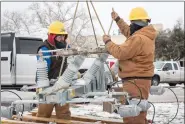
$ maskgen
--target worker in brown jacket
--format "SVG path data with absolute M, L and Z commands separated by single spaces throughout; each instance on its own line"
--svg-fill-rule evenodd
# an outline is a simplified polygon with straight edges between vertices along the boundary
M 123 90 L 129 93 L 132 97 L 139 98 L 142 92 L 142 99 L 148 99 L 150 87 L 151 87 L 151 80 L 154 74 L 154 67 L 153 63 L 154 61 L 155 45 L 156 31 L 153 26 L 149 24 L 151 20 L 148 15 L 146 11 L 142 8 L 141 7 L 137 7 L 132 9 L 129 16 L 131 24 L 129 25 L 122 19 L 118 16 L 118 15 L 114 10 L 111 14 L 113 20 L 115 20 L 122 34 L 127 38 L 125 42 L 123 44 L 119 45 L 116 44 L 111 41 L 111 37 L 107 35 L 103 35 L 103 40 L 106 45 L 106 48 L 111 55 L 118 59 L 119 63 L 119 70 L 118 74 L 121 79 L 122 77 L 123 86 Z M 147 112 L 141 112 L 140 115 L 139 115 L 135 117 L 131 117 L 123 118 L 124 124 L 147 124 L 148 122 L 146 118 Z M 141 93 L 139 91 L 136 86 L 131 83 L 135 83 L 140 89 Z M 122 103 L 125 103 L 125 99 L 123 99 Z
M 58 21 L 55 21 L 51 23 L 48 30 L 48 39 L 44 41 L 42 45 L 38 47 L 38 52 L 41 50 L 45 51 L 50 50 L 61 49 L 65 49 L 67 45 L 67 41 L 68 34 L 65 30 L 64 25 L 62 22 Z M 51 115 L 54 107 L 55 107 L 56 115 L 57 118 L 60 119 L 70 119 L 71 115 L 69 108 L 70 107 L 68 103 L 62 106 L 57 104 L 39 104 L 38 109 L 37 117 L 44 117 L 49 118 Z M 57 78 L 59 75 L 60 70 L 62 62 L 63 61 L 64 61 L 64 66 L 61 74 L 61 76 L 67 67 L 67 59 L 63 60 L 63 58 L 60 56 L 56 58 L 55 57 L 51 58 L 45 58 L 46 62 L 47 62 L 48 72 L 48 76 L 49 80 L 53 79 L 57 79 Z M 44 53 L 43 52 L 43 56 L 51 56 L 52 54 L 48 52 Z M 38 56 L 37 59 L 39 59 Z

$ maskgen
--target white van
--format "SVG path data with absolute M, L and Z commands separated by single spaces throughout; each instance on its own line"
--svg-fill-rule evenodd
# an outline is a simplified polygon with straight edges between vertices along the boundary
M 15 33 L 9 32 L 11 33 L 1 33 L 1 87 L 4 88 L 19 88 L 23 86 L 24 85 L 34 85 L 35 83 L 36 63 L 37 62 L 35 54 L 37 53 L 37 48 L 43 43 L 43 39 L 42 38 L 32 37 L 27 37 L 15 36 Z
M 43 43 L 43 39 L 41 38 L 35 37 L 15 36 L 15 33 L 1 33 L 1 87 L 4 88 L 15 88 L 19 89 L 24 85 L 30 86 L 36 84 L 35 80 L 36 72 L 36 64 L 37 62 L 36 55 L 38 47 Z M 83 73 L 82 74 L 90 68 L 96 58 L 95 57 L 93 58 L 86 58 L 84 62 L 80 68 L 79 72 Z M 110 67 L 118 60 L 112 57 L 107 58 L 108 66 Z M 106 65 L 105 66 L 105 71 L 109 70 L 108 69 Z

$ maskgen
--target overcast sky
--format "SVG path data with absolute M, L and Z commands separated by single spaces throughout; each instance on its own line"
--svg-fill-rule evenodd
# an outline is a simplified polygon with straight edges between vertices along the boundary
M 143 7 L 147 10 L 149 15 L 152 19 L 152 23 L 157 24 L 155 23 L 159 23 L 163 24 L 163 27 L 166 28 L 172 28 L 176 21 L 176 20 L 180 18 L 184 23 L 184 3 L 182 2 L 93 2 L 97 12 L 104 27 L 106 32 L 108 31 L 111 21 L 111 16 L 110 14 L 112 10 L 112 6 L 114 9 L 120 16 L 121 17 L 125 19 L 125 21 L 129 22 L 128 20 L 128 16 L 131 9 L 138 6 Z M 1 13 L 5 11 L 6 10 L 14 10 L 23 11 L 32 3 L 30 2 L 1 2 Z M 95 23 L 96 29 L 98 29 L 98 31 L 96 31 L 100 34 L 104 34 L 103 33 L 100 27 L 99 23 Z M 112 28 L 111 32 L 117 29 L 117 27 L 115 23 L 114 22 Z M 79 7 L 86 6 L 86 3 L 82 2 L 80 2 Z M 92 9 L 91 8 L 91 12 L 95 17 L 95 15 Z

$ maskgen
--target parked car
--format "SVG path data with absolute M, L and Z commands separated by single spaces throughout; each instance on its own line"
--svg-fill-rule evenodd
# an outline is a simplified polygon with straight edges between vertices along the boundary
M 152 85 L 159 85 L 159 83 L 167 83 L 171 86 L 176 86 L 176 84 L 180 84 L 184 83 L 184 67 L 181 67 L 179 62 L 177 61 L 156 61 L 158 62 L 154 62 L 155 68 L 154 75 L 152 81 Z

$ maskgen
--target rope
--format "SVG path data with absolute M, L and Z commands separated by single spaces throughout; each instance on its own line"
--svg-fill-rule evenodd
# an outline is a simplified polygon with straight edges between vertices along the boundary
M 73 27 L 75 18 L 76 18 L 77 9 L 78 9 L 79 0 L 78 0 L 77 5 L 76 7 L 74 16 L 72 24 L 71 31 L 72 32 Z
M 91 0 L 90 2 L 91 4 L 95 13 L 97 18 L 104 33 L 105 34 L 106 34 L 102 24 L 97 13 L 95 8 Z M 89 13 L 90 16 L 93 29 L 96 41 L 97 42 L 97 40 L 94 28 L 92 20 L 90 11 L 89 6 L 87 0 L 86 3 L 87 1 L 87 5 Z M 112 73 L 110 68 L 109 67 L 107 63 L 105 63 L 107 66 L 111 74 L 113 80 L 114 82 L 114 77 Z M 112 20 L 108 33 L 108 35 L 112 26 L 113 20 Z M 113 11 L 114 11 L 113 7 L 112 10 Z M 97 44 L 98 44 L 99 43 L 97 43 Z
M 77 5 L 75 10 L 75 14 L 74 13 L 73 22 L 72 21 L 71 32 L 72 32 L 73 26 L 74 25 L 74 20 L 75 20 L 76 14 L 77 13 L 77 8 L 78 8 L 79 0 L 78 0 Z M 74 41 L 71 44 L 73 44 L 74 43 Z M 66 47 L 66 50 L 68 46 Z M 71 34 L 72 34 L 72 33 Z M 70 38 L 71 39 L 71 38 Z
M 93 4 L 92 1 L 90 1 L 95 13 L 98 20 L 104 33 L 105 34 L 106 34 L 102 24 L 97 13 Z
M 108 36 L 110 33 L 110 31 L 113 23 L 113 19 L 112 19 L 108 32 Z M 114 9 L 112 8 L 113 13 L 114 11 Z
M 92 19 L 91 14 L 89 7 L 88 1 L 86 1 L 89 14 L 91 21 L 92 26 L 94 35 L 95 37 L 97 47 L 98 47 L 98 43 L 95 31 L 94 26 Z
M 108 34 L 109 36 L 110 32 L 113 22 L 113 21 L 112 19 L 109 30 L 108 29 Z
M 75 18 L 76 18 L 77 8 L 78 8 L 79 0 L 78 1 L 76 6 L 75 13 L 73 19 L 72 26 L 71 27 L 71 31 L 70 32 L 72 32 Z M 66 58 L 64 55 L 62 58 L 62 62 L 59 74 L 59 78 L 61 74 L 63 69 L 64 63 L 64 62 Z M 67 51 L 69 44 L 67 42 L 66 49 Z M 73 33 L 71 33 L 71 34 L 72 34 Z M 71 39 L 71 38 L 70 37 L 70 39 Z

